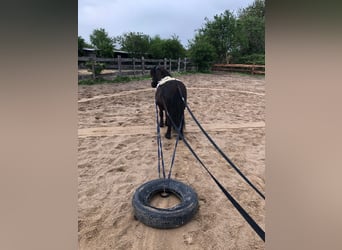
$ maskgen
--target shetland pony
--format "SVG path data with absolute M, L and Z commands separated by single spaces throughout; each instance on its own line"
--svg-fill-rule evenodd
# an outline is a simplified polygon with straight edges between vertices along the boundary
M 163 112 L 164 110 L 166 115 L 165 125 L 168 127 L 165 136 L 167 139 L 171 139 L 171 128 L 174 127 L 171 121 L 172 120 L 174 124 L 180 131 L 181 135 L 180 140 L 183 135 L 183 129 L 185 124 L 184 115 L 185 104 L 187 99 L 187 91 L 185 85 L 180 81 L 176 79 L 171 77 L 171 75 L 164 67 L 160 66 L 154 66 L 150 71 L 150 75 L 152 79 L 151 84 L 152 88 L 156 88 L 155 99 L 156 104 L 159 109 L 160 123 L 160 127 L 164 127 Z

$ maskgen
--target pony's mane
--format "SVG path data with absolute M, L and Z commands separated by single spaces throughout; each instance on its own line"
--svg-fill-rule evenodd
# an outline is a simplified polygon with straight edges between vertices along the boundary
M 161 74 L 161 78 L 163 78 L 167 76 L 171 76 L 169 77 L 173 76 L 163 67 L 158 66 L 157 68 L 156 66 L 156 70 L 160 70 Z
M 167 76 L 171 77 L 171 75 L 164 67 L 160 66 L 156 66 L 151 69 L 150 74 L 152 78 L 151 86 L 154 88 L 155 88 L 160 80 Z

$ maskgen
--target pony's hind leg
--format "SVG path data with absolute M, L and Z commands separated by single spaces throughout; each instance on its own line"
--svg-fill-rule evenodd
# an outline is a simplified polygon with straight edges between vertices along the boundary
M 169 125 L 167 127 L 167 133 L 166 131 L 165 136 L 167 139 L 171 139 L 171 127 L 173 126 Z
M 180 134 L 179 141 L 180 139 L 181 141 L 184 136 L 183 130 L 184 126 L 184 117 L 182 120 L 182 123 L 180 127 Z
M 165 125 L 168 126 L 169 126 L 168 116 L 166 114 L 165 121 Z M 170 125 L 171 125 L 171 124 L 170 123 Z
M 180 135 L 179 140 L 183 140 L 182 139 L 184 136 L 183 129 L 183 125 L 180 130 Z
M 161 108 L 159 113 L 160 117 L 160 127 L 164 127 L 163 113 L 163 111 Z

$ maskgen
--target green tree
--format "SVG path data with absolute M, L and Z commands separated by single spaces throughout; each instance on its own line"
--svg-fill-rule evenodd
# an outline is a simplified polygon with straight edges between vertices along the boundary
M 214 47 L 218 62 L 225 62 L 230 53 L 233 51 L 236 45 L 235 40 L 235 34 L 236 20 L 233 14 L 228 10 L 219 15 L 215 15 L 212 21 L 207 18 L 205 18 L 206 23 L 204 25 L 199 31 L 198 35 L 204 37 L 206 41 Z
M 95 29 L 91 35 L 90 36 L 90 40 L 93 46 L 97 48 L 98 49 L 97 54 L 97 56 L 102 57 L 113 57 L 114 53 L 114 48 L 115 50 L 114 43 L 114 39 L 109 37 L 106 31 L 102 28 L 98 29 Z
M 195 64 L 197 67 L 199 71 L 206 71 L 210 70 L 211 64 L 217 59 L 217 55 L 214 47 L 205 37 L 201 36 L 196 36 L 194 40 L 193 41 L 189 41 L 190 47 L 188 52 L 191 59 Z
M 164 47 L 164 57 L 166 58 L 170 58 L 174 59 L 181 58 L 185 57 L 186 51 L 185 49 L 179 40 L 178 36 L 174 35 L 170 38 L 172 39 L 167 39 L 165 40 L 163 45 Z
M 129 52 L 132 57 L 138 57 L 145 56 L 149 49 L 150 41 L 150 37 L 140 32 L 127 32 L 129 33 L 124 33 L 123 35 L 116 38 L 117 42 L 121 45 L 121 49 L 126 51 Z
M 186 53 L 186 51 L 179 39 L 178 36 L 174 35 L 169 39 L 161 39 L 159 35 L 156 36 L 152 38 L 151 37 L 148 53 L 154 58 L 170 58 L 174 59 L 181 58 L 185 57 Z
M 234 52 L 234 57 L 236 62 L 253 63 L 264 63 L 265 45 L 265 0 L 255 0 L 253 4 L 239 11 L 237 22 L 237 30 L 236 35 L 238 47 L 237 46 Z
M 151 56 L 152 58 L 161 59 L 159 58 L 164 58 L 165 56 L 164 46 L 165 40 L 161 39 L 159 35 L 157 35 L 152 38 L 151 38 L 148 52 Z
M 216 55 L 213 62 L 251 63 L 264 64 L 265 58 L 264 56 L 265 52 L 265 0 L 256 0 L 249 6 L 240 10 L 237 16 L 234 16 L 228 9 L 219 15 L 215 15 L 212 20 L 205 18 L 205 23 L 202 28 L 199 29 L 195 35 L 195 39 L 189 42 L 191 54 L 199 48 L 210 45 L 214 50 Z M 200 43 L 198 47 L 196 43 Z
M 92 47 L 92 46 L 86 43 L 84 39 L 80 36 L 78 36 L 78 56 L 84 56 L 84 52 L 83 49 L 86 48 Z

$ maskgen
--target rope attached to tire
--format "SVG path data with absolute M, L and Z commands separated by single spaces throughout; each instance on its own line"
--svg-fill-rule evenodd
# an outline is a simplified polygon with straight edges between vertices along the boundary
M 158 170 L 159 178 L 161 178 L 160 175 L 160 161 L 162 165 L 163 176 L 165 179 L 165 170 L 163 157 L 162 146 L 162 142 L 160 132 L 160 125 L 158 116 L 158 112 L 157 105 L 155 105 L 156 110 L 156 114 L 157 130 L 157 136 L 158 154 Z
M 233 197 L 222 185 L 209 170 L 204 164 L 181 133 L 182 121 L 179 127 L 177 127 L 166 109 L 165 111 L 169 121 L 176 130 L 177 132 L 177 138 L 172 157 L 168 178 L 166 179 L 163 156 L 157 105 L 156 106 L 157 134 L 158 156 L 158 167 L 159 179 L 153 180 L 142 185 L 137 189 L 133 197 L 132 206 L 133 204 L 135 217 L 146 225 L 157 228 L 173 228 L 178 227 L 188 222 L 194 215 L 198 208 L 198 204 L 197 195 L 192 188 L 180 182 L 174 180 L 170 178 L 175 156 L 178 140 L 182 139 L 185 144 L 193 155 L 214 181 L 216 184 L 238 211 L 240 214 L 260 237 L 265 242 L 265 232 L 241 206 Z M 181 200 L 181 203 L 171 208 L 163 209 L 154 207 L 150 205 L 151 198 L 156 194 L 162 192 L 172 193 Z M 238 173 L 264 200 L 265 197 L 242 173 L 228 157 L 227 157 L 206 132 L 195 117 L 188 106 L 183 97 L 182 99 L 191 116 L 204 134 L 222 156 Z M 160 175 L 160 161 L 162 165 L 163 177 L 162 179 Z
M 160 132 L 160 125 L 158 117 L 158 110 L 156 105 L 157 136 L 158 154 L 158 167 L 159 179 L 153 180 L 143 184 L 134 192 L 132 203 L 134 210 L 134 217 L 146 225 L 156 228 L 163 229 L 167 229 L 179 227 L 190 221 L 197 211 L 199 206 L 196 192 L 189 186 L 185 184 L 170 178 L 180 135 L 178 134 L 174 149 L 172 156 L 170 169 L 168 174 L 168 178 L 166 178 L 162 147 L 162 142 Z M 151 199 L 157 194 L 165 198 L 169 196 L 169 193 L 175 195 L 180 201 L 180 203 L 170 208 L 158 208 L 151 205 Z M 178 129 L 181 130 L 182 122 Z M 162 169 L 163 178 L 161 178 L 161 171 Z
M 265 233 L 263 230 L 253 219 L 241 206 L 233 197 L 222 185 L 209 170 L 196 154 L 190 145 L 187 141 L 184 136 L 181 135 L 181 137 L 183 141 L 190 151 L 194 156 L 197 160 L 207 172 L 217 185 L 220 189 L 226 196 L 238 211 L 241 215 L 255 231 L 264 242 L 265 240 Z M 174 122 L 170 119 L 173 125 L 174 125 Z M 176 131 L 178 132 L 179 135 L 180 131 Z
M 177 228 L 189 222 L 198 210 L 198 200 L 196 192 L 190 187 L 181 182 L 171 179 L 155 179 L 140 186 L 136 191 L 133 196 L 132 204 L 134 208 L 134 214 L 137 219 L 146 225 L 156 228 L 163 229 Z M 157 208 L 150 205 L 150 202 L 153 196 L 163 191 L 173 194 L 182 202 L 171 208 Z
M 159 178 L 161 178 L 160 173 L 160 161 L 162 165 L 163 178 L 166 178 L 165 172 L 165 168 L 163 156 L 162 147 L 162 143 L 160 131 L 160 124 L 158 114 L 158 108 L 156 103 L 155 106 L 156 113 L 157 131 L 157 135 L 158 155 L 158 168 Z M 168 179 L 170 179 L 176 153 L 177 146 L 180 138 L 180 136 L 178 132 L 177 136 L 173 152 L 171 159 L 171 161 L 168 175 Z M 182 126 L 184 121 L 184 117 L 183 117 L 179 126 L 178 131 Z M 168 116 L 168 112 L 165 104 L 166 113 Z
M 171 122 L 173 126 L 177 131 L 178 135 L 180 135 L 182 140 L 197 160 L 208 173 L 220 189 L 226 196 L 238 211 L 241 215 L 253 229 L 259 236 L 264 242 L 265 240 L 265 232 L 241 206 L 233 197 L 222 185 L 209 170 L 200 159 L 194 151 L 183 135 L 182 136 L 180 132 L 181 132 L 175 124 L 170 115 L 166 112 L 168 117 Z M 192 116 L 195 120 L 196 124 L 200 126 L 201 130 L 205 132 L 203 128 L 196 119 L 191 112 Z M 183 97 L 182 98 L 182 99 L 188 111 L 190 110 L 188 106 Z M 240 175 L 244 176 L 237 168 L 233 163 L 234 169 L 237 170 Z M 227 156 L 226 157 L 222 151 L 223 150 L 218 150 L 225 156 L 224 158 L 229 160 L 229 162 L 231 162 Z M 213 142 L 213 141 L 209 136 L 207 133 L 205 133 L 208 139 L 210 138 L 210 141 Z M 219 149 L 219 148 L 215 143 L 214 147 Z M 249 180 L 245 177 L 244 178 L 245 180 Z M 265 199 L 265 198 L 262 194 L 261 196 Z M 258 193 L 261 194 L 260 190 Z
M 255 191 L 264 199 L 265 199 L 265 197 L 251 182 L 235 165 L 217 145 L 213 140 L 203 128 L 196 118 L 193 114 L 191 110 L 184 100 L 184 98 L 182 98 L 183 102 L 184 102 L 187 109 L 193 119 L 207 138 L 212 144 L 215 148 L 220 154 L 234 169 Z

